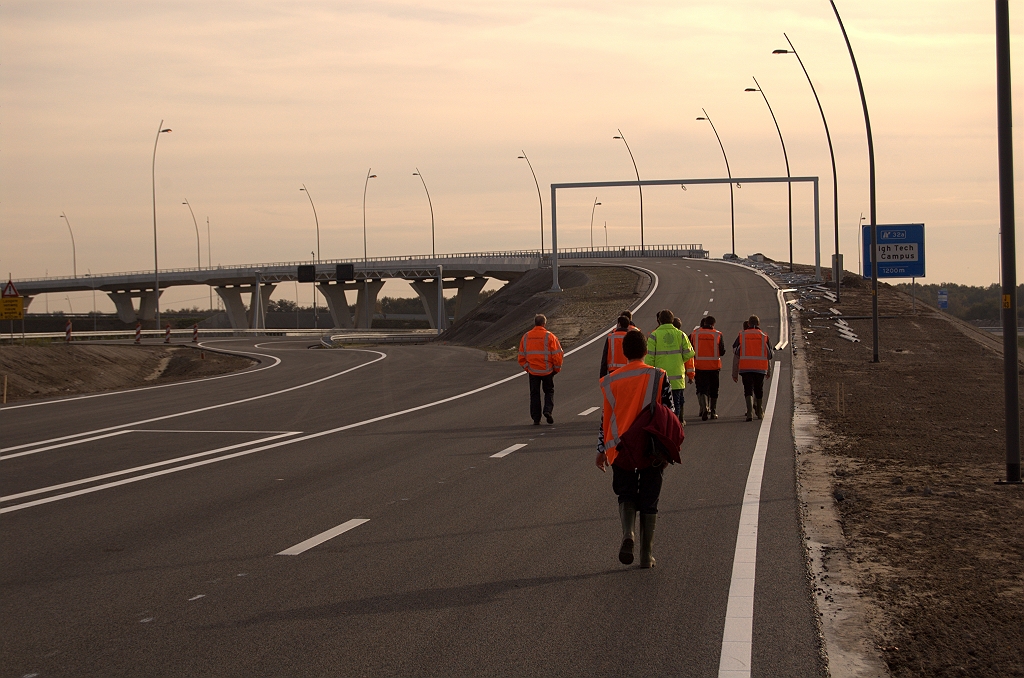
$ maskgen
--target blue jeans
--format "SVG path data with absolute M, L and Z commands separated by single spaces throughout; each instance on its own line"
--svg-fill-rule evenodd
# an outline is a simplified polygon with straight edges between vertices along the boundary
M 684 389 L 672 389 L 672 402 L 674 411 L 677 417 L 681 414 L 684 401 Z

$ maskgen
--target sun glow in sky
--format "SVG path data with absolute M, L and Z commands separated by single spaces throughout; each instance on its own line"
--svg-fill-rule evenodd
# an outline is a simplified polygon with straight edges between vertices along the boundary
M 0 5 L 0 269 L 16 278 L 72 274 L 71 246 L 62 211 L 75 229 L 78 274 L 150 269 L 153 264 L 151 169 L 154 136 L 161 118 L 174 132 L 161 136 L 155 167 L 161 268 L 196 266 L 196 231 L 184 200 L 190 201 L 199 222 L 202 265 L 207 263 L 206 218 L 210 223 L 213 264 L 309 260 L 317 241 L 305 184 L 317 207 L 323 259 L 362 256 L 363 180 L 373 168 L 365 202 L 369 256 L 422 254 L 430 252 L 430 213 L 415 167 L 421 170 L 433 200 L 438 252 L 536 248 L 540 245 L 539 206 L 529 167 L 516 157 L 526 150 L 540 180 L 546 211 L 551 182 L 630 180 L 634 168 L 616 130 L 626 135 L 643 179 L 725 177 L 723 157 L 709 124 L 695 120 L 705 107 L 722 137 L 734 177 L 786 174 L 775 126 L 759 94 L 743 92 L 757 76 L 779 120 L 793 174 L 821 176 L 822 263 L 827 267 L 833 246 L 830 162 L 818 110 L 795 57 L 770 53 L 791 38 L 813 78 L 830 124 L 838 163 L 841 248 L 848 271 L 857 267 L 857 223 L 868 210 L 867 161 L 863 119 L 850 60 L 828 0 L 687 0 L 635 3 L 584 1 L 233 2 L 112 2 L 30 0 Z M 926 223 L 929 282 L 991 283 L 997 281 L 998 221 L 993 3 L 979 0 L 839 1 L 859 61 L 875 133 L 879 223 Z M 730 249 L 728 187 L 650 188 L 643 193 L 647 243 L 701 243 L 717 257 Z M 619 188 L 559 193 L 559 245 L 589 246 L 594 202 L 594 244 L 639 243 L 638 191 Z M 788 257 L 786 192 L 784 186 L 746 185 L 736 191 L 737 253 Z M 813 220 L 810 187 L 793 188 L 796 260 L 813 262 Z M 206 305 L 206 290 L 182 288 L 165 292 L 163 307 Z M 1010 5 L 1015 43 L 1020 36 L 1024 6 Z

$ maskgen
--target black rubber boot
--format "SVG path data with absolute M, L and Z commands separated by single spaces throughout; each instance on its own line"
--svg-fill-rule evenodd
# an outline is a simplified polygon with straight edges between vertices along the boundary
M 657 514 L 640 514 L 640 568 L 651 568 L 655 567 L 655 560 L 652 553 L 653 549 L 654 534 L 657 518 Z
M 718 419 L 716 408 L 717 404 L 717 398 L 709 398 L 710 402 L 710 406 L 709 419 Z
M 627 565 L 633 563 L 634 559 L 634 541 L 635 537 L 634 528 L 637 512 L 635 505 L 631 502 L 621 502 L 618 504 L 622 531 L 622 540 L 619 553 L 619 561 L 623 564 Z
M 705 421 L 708 419 L 709 415 L 708 400 L 707 396 L 702 394 L 698 394 L 699 411 L 699 415 L 702 420 Z
M 756 399 L 754 406 L 754 411 L 758 419 L 763 419 L 762 399 Z
M 746 409 L 745 418 L 746 421 L 752 421 L 753 417 L 753 396 L 745 396 Z

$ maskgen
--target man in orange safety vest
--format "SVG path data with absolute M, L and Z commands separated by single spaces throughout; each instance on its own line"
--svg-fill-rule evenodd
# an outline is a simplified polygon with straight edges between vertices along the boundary
M 701 419 L 705 421 L 709 419 L 718 419 L 716 408 L 719 395 L 719 378 L 722 365 L 721 358 L 727 352 L 721 332 L 715 329 L 716 319 L 709 315 L 701 319 L 700 326 L 691 332 L 690 341 L 695 351 L 694 364 L 694 377 Z
M 733 377 L 734 383 L 742 376 L 746 409 L 746 421 L 752 421 L 754 413 L 759 419 L 763 418 L 762 400 L 764 379 L 772 377 L 770 362 L 773 355 L 773 348 L 767 335 L 759 329 L 759 316 L 751 315 L 733 345 L 734 354 Z
M 554 375 L 560 371 L 563 360 L 563 352 L 557 337 L 545 327 L 548 318 L 542 314 L 536 314 L 534 328 L 523 335 L 519 345 L 518 362 L 529 375 L 530 395 L 530 411 L 534 425 L 539 425 L 542 412 L 548 424 L 554 424 L 553 413 Z M 544 404 L 542 410 L 540 392 L 543 386 Z
M 629 363 L 601 379 L 603 402 L 602 424 L 597 447 L 596 465 L 604 472 L 606 465 L 611 465 L 613 473 L 612 489 L 617 496 L 622 530 L 619 559 L 622 564 L 632 564 L 634 557 L 634 526 L 638 512 L 640 527 L 640 568 L 655 567 L 653 553 L 653 536 L 657 520 L 658 504 L 663 478 L 664 465 L 656 463 L 650 458 L 642 458 L 620 453 L 621 436 L 625 434 L 641 412 L 653 402 L 667 402 L 670 395 L 668 378 L 665 370 L 645 364 L 644 357 L 647 353 L 647 342 L 642 332 L 634 329 L 627 332 L 622 341 L 622 348 Z
M 628 361 L 622 352 L 621 342 L 626 333 L 633 327 L 630 317 L 624 314 L 618 318 L 616 328 L 607 335 L 600 370 L 600 378 L 625 365 Z

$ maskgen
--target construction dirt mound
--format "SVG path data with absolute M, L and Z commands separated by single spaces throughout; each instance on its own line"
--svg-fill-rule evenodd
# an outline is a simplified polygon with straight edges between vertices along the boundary
M 800 325 L 821 446 L 829 461 L 831 487 L 860 595 L 856 603 L 868 602 L 876 608 L 872 640 L 894 678 L 918 676 L 1024 677 L 1020 650 L 1024 643 L 1024 487 L 993 482 L 1005 476 L 1005 440 L 1002 359 L 996 352 L 1000 340 L 918 302 L 915 312 L 911 298 L 886 284 L 879 284 L 879 361 L 873 363 L 870 289 L 860 280 L 848 274 L 842 295 L 842 314 L 861 343 L 845 339 L 836 331 L 832 300 L 803 298 Z
M 16 344 L 0 346 L 0 384 L 7 377 L 7 402 L 114 390 L 160 384 L 228 373 L 249 367 L 256 362 L 240 356 L 228 355 L 181 346 L 100 345 L 72 343 L 21 346 Z
M 559 268 L 560 293 L 551 292 L 551 269 L 540 269 L 529 272 L 500 290 L 480 306 L 459 320 L 439 338 L 445 343 L 488 349 L 491 359 L 509 359 L 514 356 L 521 336 L 533 326 L 535 314 L 542 313 L 548 317 L 547 327 L 559 337 L 563 347 L 567 349 L 600 331 L 611 327 L 622 310 L 632 307 L 650 287 L 651 281 L 648 275 L 627 267 L 581 266 L 564 266 Z

